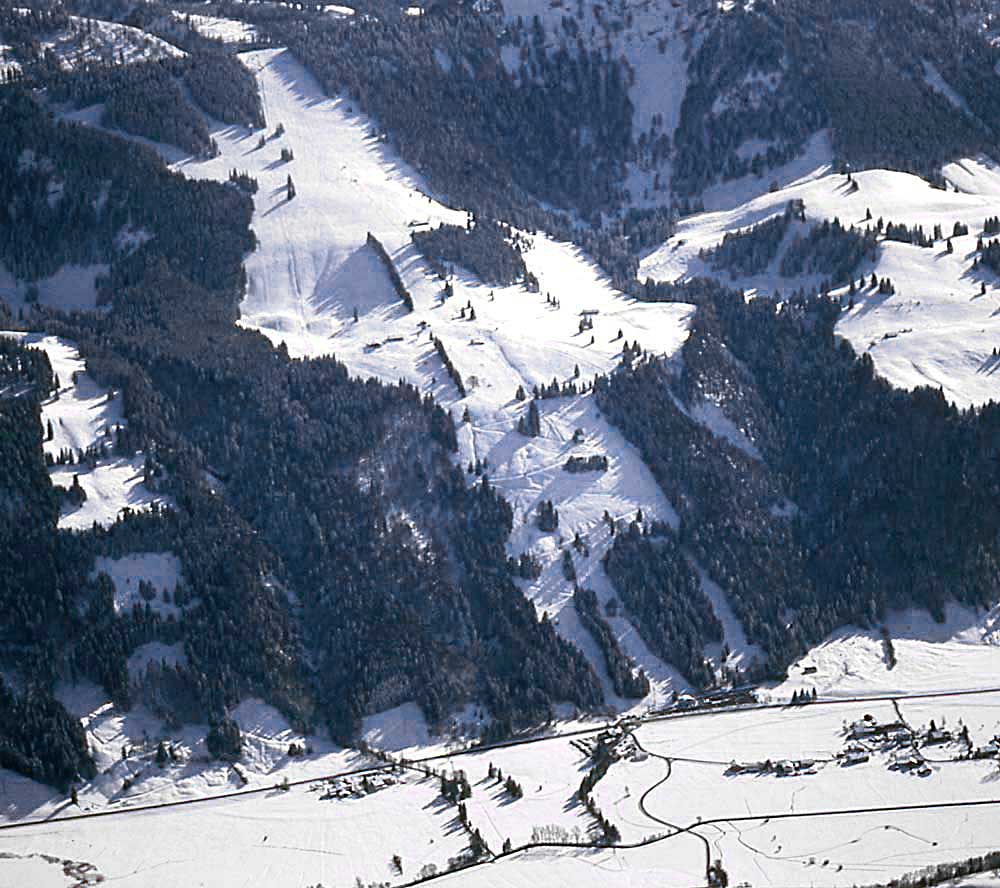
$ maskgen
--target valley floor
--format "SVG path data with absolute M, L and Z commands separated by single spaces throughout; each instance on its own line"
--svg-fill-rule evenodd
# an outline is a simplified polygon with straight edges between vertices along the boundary
M 191 885 L 350 886 L 356 882 L 401 885 L 437 874 L 442 881 L 474 886 L 605 885 L 610 874 L 623 886 L 687 886 L 704 884 L 706 866 L 721 858 L 734 884 L 844 886 L 881 882 L 933 863 L 970 858 L 993 850 L 1000 803 L 996 757 L 974 757 L 993 746 L 1000 727 L 1000 690 L 945 695 L 836 701 L 713 712 L 678 713 L 615 725 L 579 728 L 561 735 L 483 751 L 428 746 L 413 750 L 422 769 L 466 773 L 472 791 L 465 803 L 469 827 L 478 830 L 493 854 L 479 867 L 445 874 L 467 851 L 469 836 L 455 808 L 439 795 L 439 779 L 411 769 L 330 776 L 378 764 L 332 751 L 280 763 L 275 756 L 269 774 L 251 774 L 248 794 L 231 775 L 213 788 L 236 796 L 197 801 L 178 792 L 172 763 L 160 774 L 149 764 L 151 788 L 105 807 L 94 808 L 89 795 L 81 794 L 82 818 L 67 804 L 18 813 L 43 820 L 0 827 L 0 884 L 68 885 L 85 874 L 123 885 L 187 886 Z M 615 759 L 593 792 L 596 805 L 622 833 L 616 847 L 600 847 L 594 819 L 575 798 L 597 736 L 605 737 Z M 522 786 L 523 798 L 513 798 L 489 772 L 496 768 Z M 245 721 L 265 716 L 266 706 L 236 714 Z M 512 853 L 499 853 L 509 839 Z

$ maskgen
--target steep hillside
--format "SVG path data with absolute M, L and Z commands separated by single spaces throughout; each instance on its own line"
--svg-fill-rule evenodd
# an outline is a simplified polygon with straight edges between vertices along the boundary
M 356 381 L 333 358 L 299 362 L 255 333 L 234 326 L 243 271 L 237 257 L 250 245 L 248 202 L 233 185 L 191 181 L 164 169 L 152 154 L 86 128 L 54 122 L 28 97 L 11 92 L 4 101 L 17 103 L 23 125 L 11 134 L 3 176 L 10 206 L 32 207 L 26 196 L 58 175 L 67 195 L 104 183 L 105 200 L 90 227 L 98 253 L 130 217 L 115 211 L 124 194 L 150 234 L 135 251 L 112 255 L 107 312 L 68 316 L 36 309 L 30 321 L 65 339 L 43 341 L 64 379 L 58 402 L 42 410 L 55 459 L 95 464 L 67 494 L 87 520 L 113 521 L 111 528 L 70 535 L 39 519 L 57 500 L 36 503 L 39 533 L 62 577 L 59 619 L 39 613 L 54 578 L 27 574 L 6 588 L 40 631 L 30 642 L 40 657 L 57 638 L 72 638 L 31 677 L 44 698 L 58 677 L 88 676 L 121 705 L 144 699 L 166 719 L 220 720 L 250 692 L 274 702 L 300 725 L 325 724 L 340 737 L 349 737 L 363 714 L 417 698 L 432 724 L 469 698 L 486 701 L 501 730 L 545 718 L 556 701 L 591 707 L 601 702 L 601 689 L 588 664 L 536 615 L 508 577 L 504 544 L 513 522 L 510 508 L 486 480 L 470 486 L 450 462 L 457 438 L 449 416 L 411 386 Z M 121 610 L 114 606 L 107 578 L 92 567 L 100 558 L 170 550 L 182 566 L 184 585 L 176 607 L 152 607 L 158 593 Z M 185 655 L 163 672 L 133 678 L 126 664 L 138 647 L 182 643 Z M 53 252 L 82 248 L 74 229 L 41 226 Z M 172 508 L 138 514 L 136 474 Z M 95 483 L 111 452 L 130 466 L 127 476 Z M 3 650 L 4 661 L 18 676 L 29 658 L 22 647 Z M 11 536 L 3 560 L 23 560 L 23 541 Z M 94 393 L 91 377 L 114 394 L 115 408 Z M 237 251 L 235 265 L 224 258 L 227 237 Z M 194 238 L 199 223 L 213 226 L 213 234 Z M 65 353 L 74 342 L 87 364 Z M 99 180 L 83 163 L 98 164 Z
M 614 367 L 625 343 L 641 340 L 658 353 L 674 354 L 685 338 L 690 307 L 682 305 L 647 305 L 622 295 L 577 249 L 540 234 L 518 233 L 518 255 L 532 281 L 488 287 L 463 268 L 446 269 L 447 281 L 437 276 L 441 261 L 416 249 L 427 240 L 410 236 L 440 223 L 457 223 L 463 232 L 468 218 L 428 197 L 420 179 L 383 146 L 375 143 L 347 100 L 327 97 L 289 52 L 265 51 L 243 57 L 257 74 L 271 129 L 263 146 L 247 153 L 244 131 L 219 133 L 220 158 L 179 165 L 187 175 L 223 178 L 235 163 L 258 183 L 254 227 L 260 246 L 247 263 L 248 283 L 240 320 L 298 356 L 336 355 L 353 371 L 390 381 L 404 378 L 449 409 L 457 422 L 458 464 L 471 482 L 482 474 L 503 493 L 513 507 L 513 529 L 506 551 L 515 561 L 533 553 L 539 565 L 523 574 L 522 588 L 567 639 L 580 646 L 599 675 L 607 675 L 604 656 L 572 607 L 573 585 L 562 572 L 565 554 L 572 550 L 579 580 L 598 591 L 602 604 L 615 596 L 599 562 L 609 542 L 604 514 L 620 518 L 642 511 L 652 519 L 671 520 L 673 511 L 634 452 L 594 409 L 588 380 Z M 654 694 L 662 696 L 688 682 L 644 646 L 624 614 L 610 618 L 622 645 L 654 679 Z M 552 391 L 553 379 L 562 396 L 538 401 L 539 435 L 518 433 L 534 389 Z M 610 470 L 573 473 L 565 468 L 568 460 L 607 454 Z M 554 499 L 562 516 L 559 529 L 539 529 L 536 519 L 540 504 Z M 403 301 L 369 232 L 385 252 L 413 307 Z M 292 178 L 296 196 L 288 200 L 287 178 Z M 569 547 L 576 533 L 588 546 Z M 339 162 L 331 166 L 326 153 L 332 147 Z M 293 160 L 280 163 L 282 151 L 292 152 Z M 606 695 L 614 700 L 613 686 L 605 684 Z
M 992 373 L 994 351 L 1000 342 L 996 316 L 1000 279 L 983 261 L 982 246 L 989 244 L 988 221 L 995 213 L 1000 186 L 1000 173 L 994 161 L 983 157 L 949 163 L 940 170 L 946 186 L 939 189 L 911 174 L 874 170 L 845 176 L 820 167 L 797 183 L 746 201 L 727 204 L 725 189 L 714 190 L 712 199 L 724 208 L 684 218 L 672 239 L 642 259 L 640 275 L 668 282 L 707 274 L 746 291 L 766 295 L 828 289 L 843 303 L 836 330 L 860 353 L 870 354 L 879 372 L 896 385 L 908 389 L 924 385 L 942 389 L 947 399 L 963 407 L 996 400 L 998 392 Z M 747 261 L 767 239 L 764 229 L 750 230 L 769 219 L 779 221 L 790 205 L 798 208 L 791 224 L 778 231 L 770 253 L 754 266 Z M 830 235 L 824 243 L 811 234 L 836 220 L 845 229 L 839 243 L 871 241 L 843 251 Z M 732 241 L 726 253 L 713 252 L 725 238 L 741 232 L 746 236 Z M 876 284 L 890 280 L 891 291 Z
M 781 302 L 762 296 L 746 303 L 742 294 L 702 281 L 679 287 L 675 297 L 700 303 L 679 374 L 658 360 L 634 361 L 597 385 L 598 404 L 640 450 L 681 516 L 678 534 L 661 528 L 659 550 L 670 556 L 655 563 L 650 555 L 631 561 L 651 562 L 647 570 L 683 593 L 685 558 L 694 556 L 726 591 L 749 636 L 766 650 L 770 670 L 779 676 L 787 663 L 840 624 L 859 621 L 878 627 L 889 607 L 920 605 L 942 620 L 946 602 L 955 599 L 975 607 L 991 607 L 1000 593 L 996 583 L 995 442 L 996 404 L 962 414 L 931 389 L 901 392 L 877 377 L 870 356 L 858 357 L 833 334 L 841 303 L 833 296 L 797 297 Z M 658 613 L 640 614 L 648 632 Z M 705 424 L 704 403 L 716 420 Z

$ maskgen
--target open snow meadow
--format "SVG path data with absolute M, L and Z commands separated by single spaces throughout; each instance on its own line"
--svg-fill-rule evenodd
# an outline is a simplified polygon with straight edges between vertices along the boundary
M 948 164 L 942 169 L 947 189 L 936 188 L 912 174 L 873 169 L 848 176 L 832 171 L 828 144 L 816 137 L 809 154 L 815 166 L 807 172 L 797 160 L 799 178 L 778 190 L 746 196 L 740 182 L 714 188 L 705 196 L 706 211 L 683 219 L 674 237 L 643 259 L 639 277 L 670 281 L 707 273 L 752 293 L 791 292 L 801 286 L 814 290 L 821 284 L 820 275 L 781 275 L 782 260 L 799 229 L 792 225 L 765 271 L 748 276 L 718 272 L 700 253 L 720 245 L 726 233 L 741 231 L 781 214 L 792 200 L 802 202 L 807 223 L 838 220 L 845 226 L 874 226 L 878 220 L 923 228 L 929 233 L 937 226 L 950 235 L 958 222 L 969 232 L 927 247 L 887 240 L 880 243 L 875 260 L 861 264 L 860 275 L 891 279 L 895 292 L 886 294 L 865 290 L 855 294 L 836 329 L 860 353 L 870 353 L 879 372 L 898 387 L 911 388 L 924 385 L 942 389 L 946 398 L 962 408 L 998 399 L 1000 388 L 994 351 L 1000 344 L 1000 292 L 994 276 L 973 267 L 984 219 L 995 213 L 1000 199 L 1000 166 L 984 157 Z M 847 286 L 832 289 L 847 302 Z
M 5 779 L 2 812 L 7 825 L 29 817 L 35 824 L 1 830 L 0 885 L 91 885 L 97 878 L 129 886 L 268 885 L 274 886 L 400 884 L 439 874 L 443 881 L 466 885 L 608 884 L 635 886 L 703 884 L 706 865 L 721 857 L 729 873 L 756 886 L 849 886 L 883 881 L 943 860 L 961 860 L 995 850 L 997 760 L 976 755 L 995 746 L 1000 724 L 1000 692 L 788 705 L 729 712 L 691 712 L 607 727 L 562 726 L 571 736 L 543 738 L 516 746 L 480 751 L 434 745 L 407 750 L 407 755 L 433 757 L 417 766 L 448 776 L 463 771 L 472 792 L 464 802 L 465 820 L 440 794 L 440 779 L 409 766 L 336 777 L 336 773 L 380 766 L 376 761 L 320 745 L 302 760 L 288 760 L 284 747 L 298 738 L 260 703 L 245 703 L 236 714 L 247 735 L 247 761 L 233 768 L 207 765 L 194 728 L 171 739 L 172 758 L 162 767 L 151 761 L 155 719 L 143 724 L 141 712 L 121 718 L 98 707 L 85 721 L 99 751 L 103 773 L 80 792 L 80 813 L 110 816 L 62 821 L 71 808 L 23 779 Z M 558 848 L 596 839 L 594 816 L 575 798 L 600 743 L 609 748 L 611 764 L 593 792 L 598 807 L 620 832 L 619 848 Z M 472 829 L 498 857 L 469 871 L 444 873 L 469 843 Z M 67 693 L 68 705 L 87 706 L 79 690 Z M 131 746 L 128 761 L 114 759 L 121 744 Z M 519 786 L 519 797 L 505 787 L 509 778 Z M 124 775 L 132 781 L 129 790 L 119 790 Z
M 205 725 L 166 726 L 141 704 L 123 714 L 94 685 L 61 686 L 59 699 L 83 722 L 99 773 L 78 790 L 78 806 L 25 778 L 0 771 L 0 888 L 51 888 L 106 883 L 129 888 L 402 885 L 425 879 L 474 888 L 703 886 L 716 859 L 723 861 L 731 885 L 844 888 L 887 881 L 923 867 L 995 851 L 1000 834 L 1000 609 L 978 612 L 949 604 L 943 624 L 916 610 L 889 615 L 894 663 L 879 632 L 844 626 L 792 665 L 787 681 L 749 696 L 696 701 L 680 671 L 653 655 L 624 614 L 608 618 L 618 642 L 651 679 L 650 694 L 636 705 L 615 696 L 601 650 L 576 613 L 560 561 L 576 532 L 588 541 L 575 569 L 603 607 L 615 594 L 601 561 L 611 542 L 605 519 L 644 515 L 676 526 L 677 514 L 637 452 L 600 413 L 586 383 L 618 365 L 625 342 L 678 361 L 694 306 L 640 302 L 618 291 L 577 247 L 528 231 L 524 261 L 540 286 L 489 287 L 459 267 L 446 285 L 410 241 L 412 231 L 468 221 L 391 152 L 376 126 L 343 97 L 329 97 L 290 52 L 272 48 L 240 56 L 258 81 L 268 126 L 264 132 L 213 124 L 219 157 L 170 159 L 185 176 L 226 180 L 234 168 L 258 179 L 253 227 L 260 246 L 246 259 L 247 289 L 239 321 L 299 357 L 334 355 L 357 376 L 409 381 L 451 411 L 458 427 L 459 465 L 483 468 L 515 510 L 509 554 L 535 553 L 542 565 L 538 578 L 518 581 L 525 594 L 591 662 L 615 711 L 587 719 L 568 709 L 538 738 L 481 750 L 469 742 L 490 718 L 474 706 L 456 716 L 449 736 L 432 736 L 414 704 L 368 718 L 361 732 L 371 751 L 342 749 L 323 737 L 301 736 L 270 706 L 248 699 L 233 713 L 246 743 L 240 764 L 219 763 L 207 755 Z M 911 225 L 969 225 L 952 250 L 884 242 L 863 273 L 893 279 L 895 293 L 860 292 L 837 329 L 896 386 L 936 385 L 962 407 L 997 397 L 1000 290 L 970 267 L 981 221 L 1000 206 L 1000 168 L 985 158 L 950 164 L 943 191 L 907 174 L 875 170 L 847 177 L 831 170 L 828 144 L 818 138 L 776 190 L 745 180 L 707 196 L 706 210 L 682 220 L 674 237 L 646 256 L 639 274 L 662 280 L 717 273 L 700 252 L 802 200 L 807 220 L 863 224 L 867 214 Z M 167 502 L 144 472 L 144 458 L 115 456 L 112 430 L 127 423 L 118 395 L 95 384 L 72 342 L 16 333 L 48 353 L 60 390 L 41 409 L 53 482 L 86 492 L 79 506 L 65 505 L 59 527 L 82 528 Z M 183 609 L 184 564 L 171 552 L 144 552 L 93 564 L 111 580 L 116 611 L 145 603 L 166 617 Z M 756 655 L 723 592 L 703 574 L 702 586 L 724 628 L 724 643 L 706 651 L 716 668 L 749 664 Z M 656 100 L 647 79 L 684 69 L 683 55 L 672 48 L 632 60 L 645 74 L 640 115 L 679 114 L 675 96 Z M 514 395 L 553 382 L 579 384 L 581 394 L 538 401 L 541 434 L 530 438 L 516 431 L 530 404 Z M 779 253 L 765 273 L 732 281 L 752 294 L 819 284 L 807 276 L 782 278 Z M 183 645 L 142 645 L 127 664 L 132 674 L 184 659 Z M 191 26 L 230 41 L 254 36 L 221 19 L 192 15 Z M 546 499 L 559 508 L 559 530 L 545 533 L 529 518 Z M 608 455 L 605 472 L 567 473 L 568 458 Z M 488 862 L 448 874 L 472 842 L 485 843 Z M 724 415 L 706 410 L 698 417 L 715 435 L 742 437 Z M 407 311 L 372 238 L 381 245 L 414 303 Z M 461 808 L 442 797 L 442 785 L 462 774 Z M 1000 883 L 986 874 L 956 883 L 964 888 L 993 888 Z M 580 784 L 592 780 L 592 808 L 580 801 Z M 615 847 L 579 847 L 603 838 Z M 637 170 L 635 188 L 650 187 Z
M 80 529 L 109 524 L 125 509 L 146 510 L 157 504 L 169 504 L 169 498 L 152 493 L 144 483 L 143 459 L 141 455 L 122 457 L 114 454 L 114 432 L 125 425 L 120 402 L 115 393 L 101 389 L 87 373 L 85 363 L 73 344 L 57 337 L 4 332 L 0 330 L 0 335 L 10 335 L 45 351 L 58 381 L 58 392 L 42 404 L 42 422 L 46 429 L 45 454 L 52 462 L 50 474 L 54 485 L 68 490 L 77 483 L 85 495 L 79 503 L 65 502 L 59 521 L 60 528 Z

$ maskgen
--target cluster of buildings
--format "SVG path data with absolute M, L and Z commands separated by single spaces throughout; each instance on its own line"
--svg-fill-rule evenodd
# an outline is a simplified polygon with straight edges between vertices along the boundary
M 314 791 L 325 787 L 325 791 L 319 800 L 358 798 L 399 783 L 401 778 L 390 773 L 378 773 L 367 775 L 338 777 L 316 786 L 311 787 Z
M 764 775 L 771 774 L 781 777 L 810 775 L 818 772 L 817 762 L 811 759 L 795 760 L 768 760 L 744 763 L 735 761 L 731 762 L 725 773 L 729 776 L 742 775 Z

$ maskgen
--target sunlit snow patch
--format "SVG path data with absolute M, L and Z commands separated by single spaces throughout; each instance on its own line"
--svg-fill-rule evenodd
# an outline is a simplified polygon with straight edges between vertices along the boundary
M 124 509 L 142 510 L 171 503 L 169 497 L 151 492 L 143 482 L 144 458 L 141 454 L 127 457 L 113 455 L 114 429 L 127 423 L 122 412 L 121 397 L 98 386 L 86 371 L 86 364 L 73 344 L 58 337 L 41 334 L 13 332 L 0 334 L 14 337 L 26 345 L 40 348 L 46 352 L 58 382 L 58 393 L 41 404 L 45 455 L 57 461 L 63 453 L 73 453 L 73 463 L 51 465 L 50 476 L 55 486 L 70 489 L 76 478 L 86 495 L 82 504 L 65 503 L 58 526 L 65 529 L 86 529 L 95 524 L 110 525 Z M 81 462 L 81 455 L 89 452 L 90 456 Z

